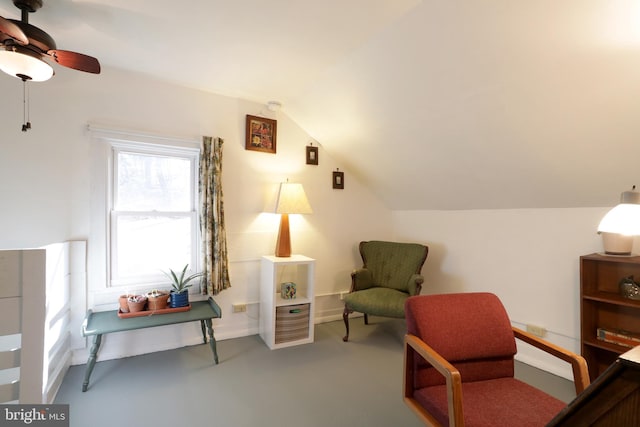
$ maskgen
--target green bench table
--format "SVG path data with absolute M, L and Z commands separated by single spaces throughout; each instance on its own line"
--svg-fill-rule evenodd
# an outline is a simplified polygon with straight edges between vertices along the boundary
M 212 323 L 212 319 L 221 317 L 221 309 L 211 297 L 207 300 L 191 302 L 191 309 L 187 311 L 159 314 L 151 314 L 145 316 L 126 318 L 119 318 L 117 310 L 98 312 L 88 311 L 82 326 L 82 336 L 94 336 L 93 343 L 91 347 L 82 388 L 83 393 L 87 390 L 91 374 L 94 368 L 97 358 L 97 354 L 101 344 L 102 335 L 109 333 L 126 331 L 196 321 L 200 321 L 204 341 L 206 345 L 208 332 L 209 340 L 215 363 L 218 364 L 218 356 Z

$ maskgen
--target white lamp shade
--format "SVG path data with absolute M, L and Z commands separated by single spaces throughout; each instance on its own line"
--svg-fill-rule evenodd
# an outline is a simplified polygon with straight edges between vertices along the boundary
M 270 211 L 275 213 L 298 214 L 310 214 L 313 212 L 305 193 L 302 184 L 285 182 L 287 183 L 281 183 L 275 203 L 273 207 Z
M 602 219 L 598 227 L 598 232 L 616 233 L 628 236 L 640 235 L 640 204 L 621 203 L 609 211 Z
M 52 67 L 44 61 L 27 53 L 23 53 L 11 50 L 0 50 L 0 70 L 16 78 L 22 78 L 21 75 L 27 76 L 33 81 L 45 81 L 49 79 L 53 76 L 54 72 Z

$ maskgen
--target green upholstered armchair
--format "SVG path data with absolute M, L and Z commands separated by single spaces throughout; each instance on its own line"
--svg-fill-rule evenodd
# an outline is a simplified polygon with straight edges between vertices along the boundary
M 359 249 L 363 262 L 363 267 L 352 272 L 352 283 L 350 292 L 344 297 L 345 305 L 343 315 L 346 331 L 343 341 L 348 341 L 349 335 L 349 314 L 355 311 L 364 314 L 364 322 L 368 325 L 368 315 L 398 318 L 404 318 L 404 304 L 406 299 L 411 296 L 420 294 L 423 278 L 420 273 L 428 253 L 428 247 L 420 244 L 377 241 L 364 241 L 359 243 Z

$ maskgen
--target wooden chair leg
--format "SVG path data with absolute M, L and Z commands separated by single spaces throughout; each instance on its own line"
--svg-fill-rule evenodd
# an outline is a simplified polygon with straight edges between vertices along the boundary
M 351 311 L 345 306 L 345 308 L 343 314 L 343 318 L 346 330 L 346 334 L 343 338 L 343 341 L 346 342 L 348 341 L 349 335 L 349 321 L 348 317 Z
M 369 323 L 368 318 L 368 314 L 364 313 L 364 321 L 365 325 L 368 325 Z

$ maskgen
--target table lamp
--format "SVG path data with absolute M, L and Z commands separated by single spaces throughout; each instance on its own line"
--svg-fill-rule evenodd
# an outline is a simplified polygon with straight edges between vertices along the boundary
M 281 214 L 280 224 L 279 229 L 275 252 L 276 257 L 291 257 L 291 243 L 290 239 L 289 214 L 311 214 L 312 210 L 305 193 L 302 184 L 296 183 L 289 183 L 288 181 L 280 184 L 274 208 L 272 212 Z
M 631 191 L 626 191 L 621 194 L 620 203 L 608 212 L 601 221 L 598 227 L 598 233 L 602 234 L 605 254 L 612 255 L 620 255 L 627 256 L 631 254 L 633 243 L 633 236 L 640 235 L 640 192 L 636 191 L 634 185 Z

